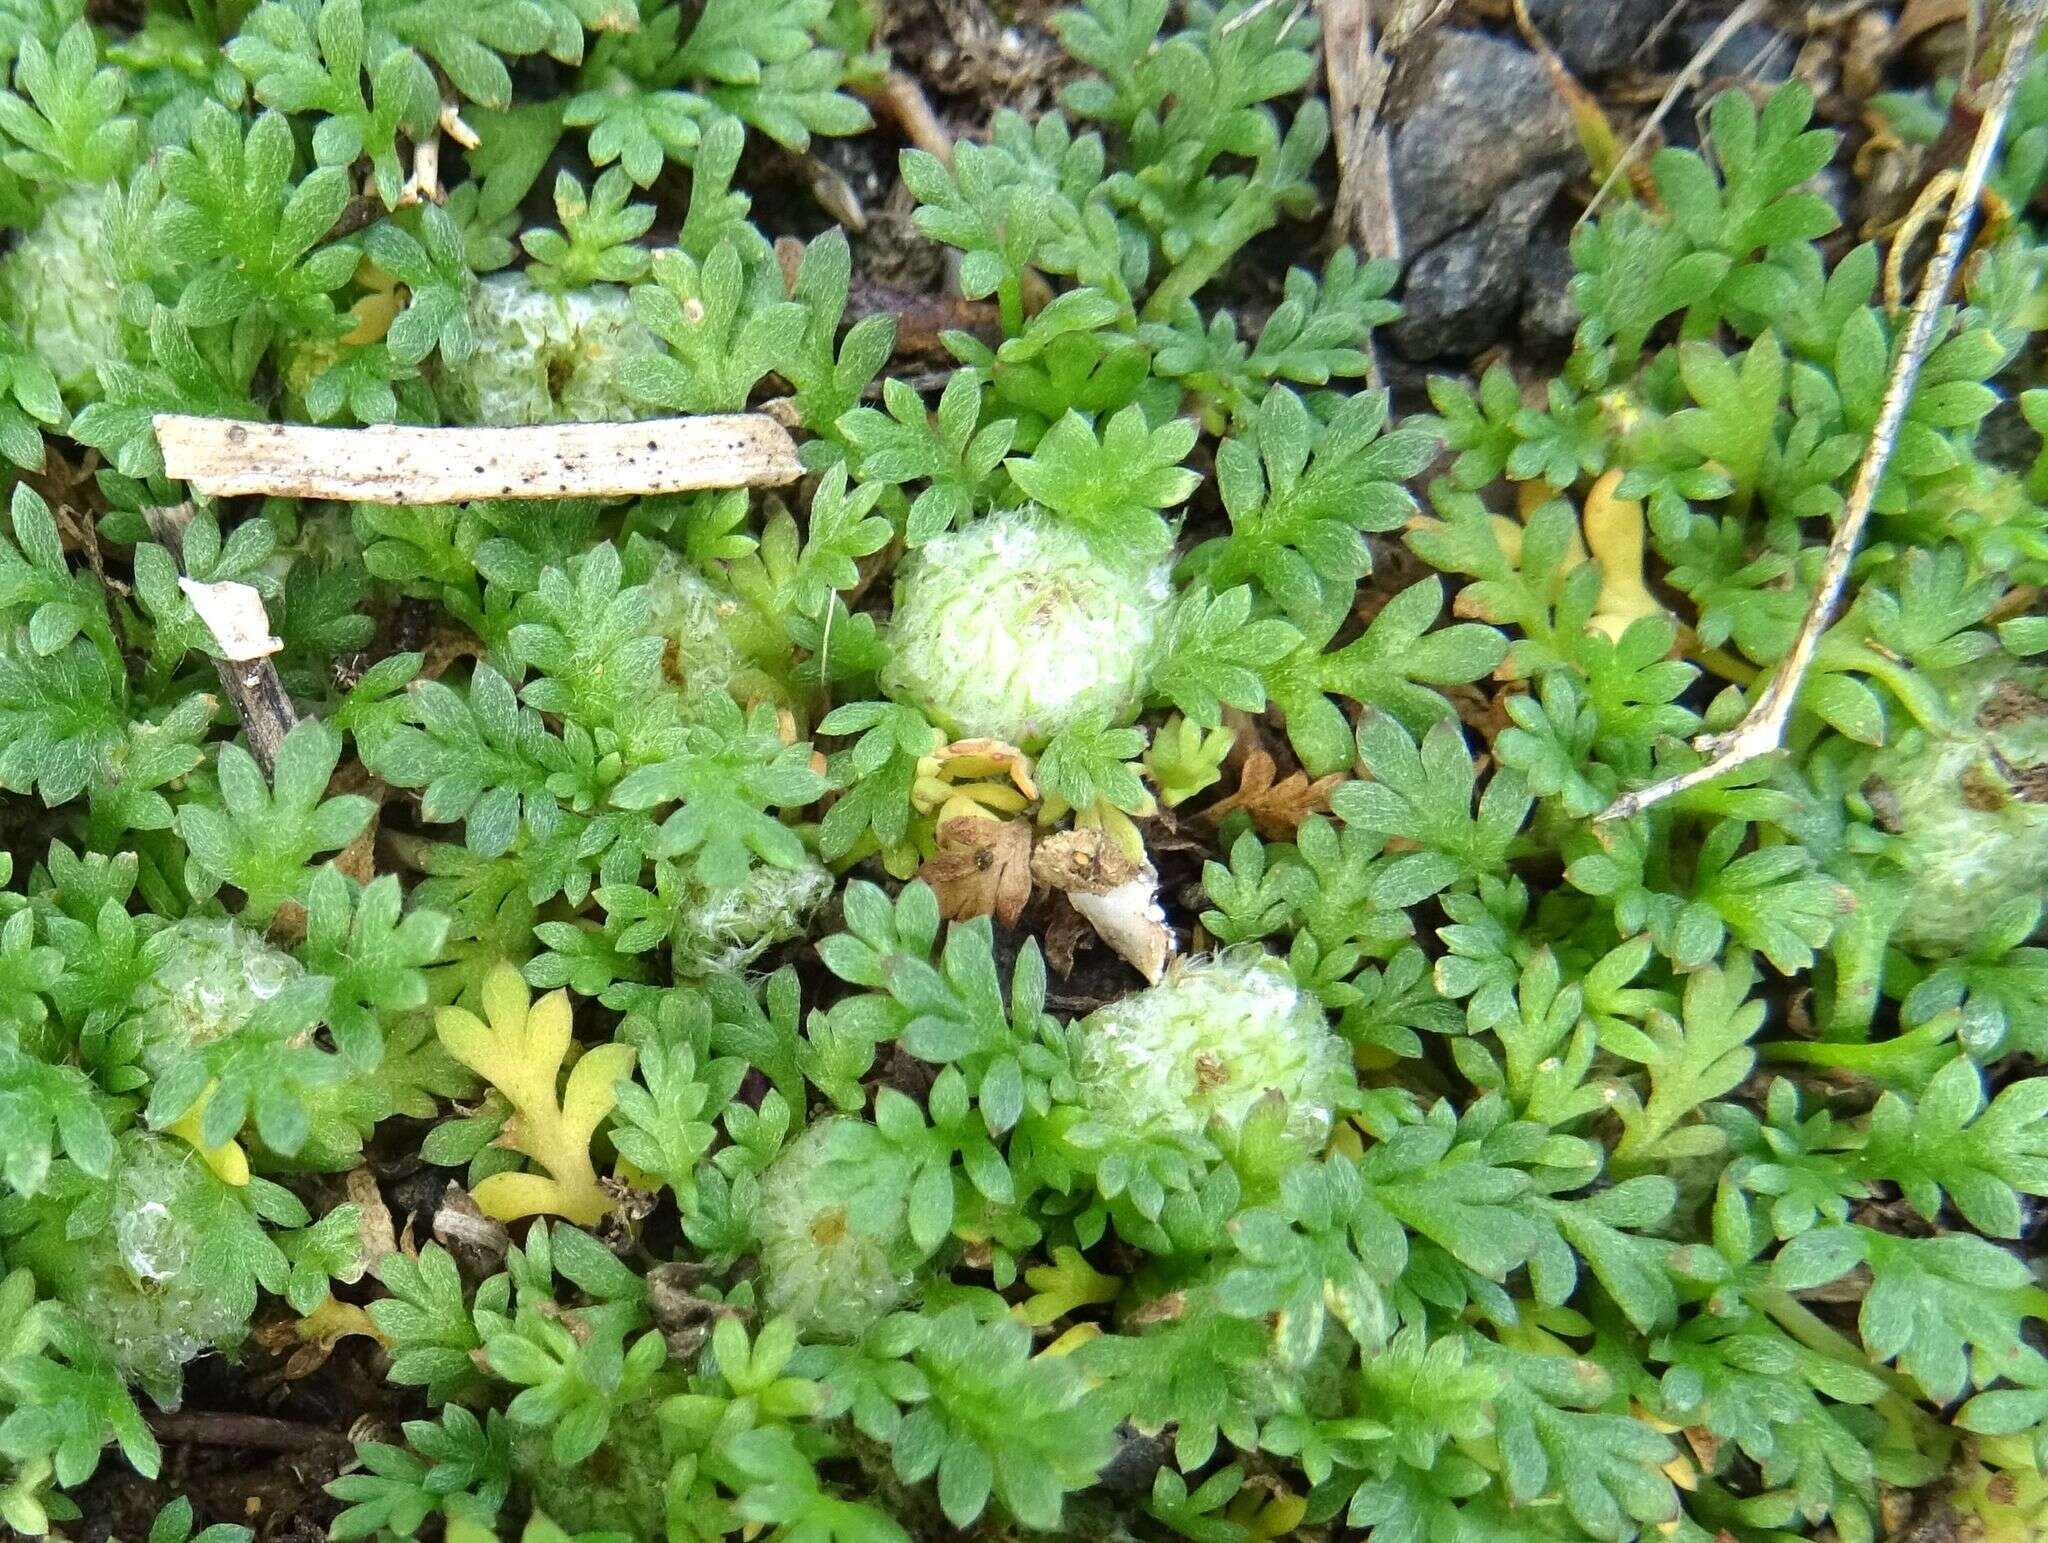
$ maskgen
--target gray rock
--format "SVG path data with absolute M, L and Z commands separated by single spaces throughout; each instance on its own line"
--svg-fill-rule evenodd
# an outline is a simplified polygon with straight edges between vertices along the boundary
M 1478 217 L 1506 190 L 1542 170 L 1566 172 L 1585 166 L 1584 153 L 1568 111 L 1539 60 L 1522 45 L 1482 33 L 1449 29 L 1436 32 L 1400 69 L 1387 118 L 1394 128 L 1391 150 L 1392 181 L 1406 250 L 1421 253 Z
M 1391 342 L 1404 356 L 1417 360 L 1474 354 L 1498 337 L 1521 285 L 1524 252 L 1509 233 L 1491 221 L 1485 221 L 1443 240 L 1413 263 L 1402 298 L 1404 315 L 1392 325 Z
M 1173 1458 L 1173 1445 L 1170 1438 L 1162 1434 L 1146 1435 L 1126 1422 L 1118 1428 L 1116 1452 L 1097 1476 L 1098 1484 L 1113 1493 L 1125 1495 L 1148 1493 L 1160 1468 Z
M 2000 401 L 1983 421 L 1978 432 L 1975 444 L 1978 455 L 1989 464 L 2018 475 L 2025 475 L 2043 449 L 2043 436 L 2025 420 L 2016 398 L 2009 397 Z
M 1521 181 L 1504 193 L 1483 218 L 1419 255 L 1410 266 L 1401 298 L 1404 314 L 1390 329 L 1394 347 L 1406 357 L 1415 360 L 1474 354 L 1498 339 L 1523 289 L 1531 230 L 1563 183 L 1563 173 L 1547 170 Z
M 1798 51 L 1797 42 L 1773 26 L 1752 21 L 1736 29 L 1713 58 L 1707 70 L 1708 81 L 1721 84 L 1738 78 L 1768 84 L 1788 79 Z M 1688 17 L 1667 34 L 1662 50 L 1666 67 L 1681 68 L 1705 45 L 1724 19 L 1711 13 Z
M 1528 250 L 1520 323 L 1521 342 L 1534 352 L 1561 352 L 1568 349 L 1581 320 L 1568 290 L 1575 269 L 1566 244 L 1561 240 L 1538 238 Z
M 1624 68 L 1667 10 L 1666 0 L 1527 0 L 1528 15 L 1536 31 L 1557 51 L 1576 78 L 1585 82 Z

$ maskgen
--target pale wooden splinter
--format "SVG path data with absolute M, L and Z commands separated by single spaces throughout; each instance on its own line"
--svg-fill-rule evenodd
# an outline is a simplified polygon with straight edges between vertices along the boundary
M 2048 8 L 2048 0 L 2006 0 L 2011 23 L 2002 64 L 1985 103 L 1966 161 L 1957 178 L 1950 212 L 1927 267 L 1866 450 L 1828 550 L 1820 580 L 1796 638 L 1771 679 L 1733 731 L 1699 737 L 1694 747 L 1709 757 L 1700 767 L 1624 794 L 1597 817 L 1604 822 L 1627 818 L 1669 797 L 1711 781 L 1780 748 L 1797 695 L 1846 586 L 1851 562 L 1910 404 L 1920 368 L 1936 339 L 1937 326 L 1957 269 L 1967 247 L 1979 200 L 2016 93 L 2030 65 Z
M 796 447 L 785 426 L 765 414 L 704 415 L 623 423 L 557 424 L 507 428 L 382 426 L 349 430 L 159 413 L 153 421 L 167 474 L 210 496 L 265 495 L 396 505 L 436 505 L 476 500 L 627 496 L 789 484 L 802 473 Z

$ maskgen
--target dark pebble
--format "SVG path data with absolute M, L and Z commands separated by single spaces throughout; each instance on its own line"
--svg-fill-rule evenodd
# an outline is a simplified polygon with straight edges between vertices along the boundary
M 1585 84 L 1627 68 L 1667 9 L 1667 0 L 1527 0 L 1529 18 L 1537 33 L 1555 49 L 1576 78 Z
M 1521 339 L 1525 347 L 1541 353 L 1561 353 L 1569 350 L 1580 319 L 1567 288 L 1576 271 L 1564 239 L 1538 238 L 1528 250 L 1520 323 Z
M 1490 35 L 1453 29 L 1434 33 L 1416 56 L 1403 62 L 1390 103 L 1392 180 L 1405 248 L 1420 253 L 1478 218 L 1500 195 L 1540 171 L 1568 172 L 1585 166 L 1584 153 L 1571 117 L 1541 62 L 1523 45 Z
M 1401 297 L 1404 315 L 1390 329 L 1395 348 L 1412 360 L 1471 356 L 1500 338 L 1524 287 L 1531 230 L 1555 196 L 1564 179 L 1561 172 L 1539 172 L 1508 190 L 1478 223 L 1444 240 L 1412 261 Z

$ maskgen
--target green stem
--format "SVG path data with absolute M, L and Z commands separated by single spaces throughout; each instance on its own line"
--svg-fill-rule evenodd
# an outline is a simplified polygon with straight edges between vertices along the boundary
M 1866 1043 L 1879 1000 L 1890 941 L 1908 897 L 1904 890 L 1865 886 L 1861 904 L 1836 933 L 1831 949 L 1835 985 L 1822 1028 L 1825 1040 L 1835 1043 Z
M 1867 1076 L 1886 1086 L 1917 1089 L 1956 1054 L 1952 1041 L 1956 1022 L 1952 1014 L 1945 1014 L 1910 1032 L 1881 1042 L 1779 1041 L 1759 1045 L 1759 1052 L 1766 1061 L 1814 1066 Z
M 1196 245 L 1171 271 L 1147 301 L 1142 315 L 1147 321 L 1169 322 L 1182 301 L 1190 300 L 1247 243 L 1273 226 L 1277 215 L 1270 191 L 1255 181 L 1243 189 L 1218 222 L 1214 234 Z
M 1878 1398 L 1875 1407 L 1893 1426 L 1911 1434 L 1918 1450 L 1945 1453 L 1953 1443 L 1953 1432 L 1920 1405 L 1918 1391 L 1905 1375 L 1888 1366 L 1873 1365 L 1862 1349 L 1786 1291 L 1777 1287 L 1760 1287 L 1745 1294 L 1752 1305 L 1767 1315 L 1801 1345 L 1833 1360 L 1871 1372 L 1885 1382 L 1891 1390 Z

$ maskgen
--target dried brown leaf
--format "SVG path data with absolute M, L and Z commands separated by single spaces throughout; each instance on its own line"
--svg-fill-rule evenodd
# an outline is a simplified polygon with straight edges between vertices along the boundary
M 366 1165 L 349 1171 L 344 1182 L 349 1201 L 359 1207 L 359 1266 L 357 1274 L 343 1278 L 352 1281 L 373 1270 L 384 1257 L 398 1251 L 393 1217 L 383 1198 L 375 1175 Z
M 1126 856 L 1106 831 L 1092 828 L 1059 831 L 1041 841 L 1031 857 L 1031 875 L 1040 885 L 1065 893 L 1106 894 L 1138 876 L 1141 867 Z
M 1260 836 L 1270 840 L 1293 839 L 1306 817 L 1327 810 L 1329 792 L 1344 779 L 1340 774 L 1331 774 L 1311 781 L 1302 770 L 1276 780 L 1277 767 L 1271 755 L 1261 750 L 1247 755 L 1236 791 L 1205 809 L 1204 817 L 1215 825 L 1236 809 L 1246 810 Z
M 1032 894 L 1031 829 L 1026 821 L 959 818 L 946 821 L 937 830 L 937 851 L 919 869 L 919 877 L 933 889 L 943 916 L 952 921 L 988 915 L 1007 927 L 1015 923 Z
M 468 633 L 449 629 L 435 629 L 422 649 L 423 659 L 419 679 L 439 680 L 458 662 L 480 660 L 486 655 L 479 641 Z
M 1849 19 L 1844 29 L 1841 56 L 1841 81 L 1843 93 L 1853 102 L 1863 103 L 1882 89 L 1885 68 L 1895 49 L 1902 46 L 1897 37 L 1897 28 L 1886 17 L 1866 10 Z
M 501 1265 L 510 1247 L 510 1233 L 504 1225 L 484 1215 L 467 1190 L 451 1179 L 433 1218 L 433 1236 L 454 1254 L 477 1277 L 492 1273 Z
M 372 816 L 361 833 L 332 859 L 339 870 L 359 884 L 367 886 L 378 876 L 375 859 L 377 841 L 380 833 L 383 807 L 390 791 L 388 786 L 364 770 L 352 766 L 339 772 L 331 785 L 330 795 L 344 793 L 359 793 L 369 797 L 373 804 Z
M 1083 941 L 1095 936 L 1093 929 L 1070 903 L 1063 900 L 1057 902 L 1043 930 L 1042 942 L 1048 966 L 1063 980 L 1072 974 L 1078 949 Z
M 1926 34 L 1944 26 L 1959 25 L 1969 26 L 1972 20 L 1972 0 L 1906 0 L 1890 29 L 1889 52 L 1894 55 L 1902 52 Z
M 304 1317 L 288 1317 L 259 1327 L 253 1335 L 259 1345 L 274 1354 L 288 1354 L 279 1376 L 284 1381 L 297 1381 L 323 1368 L 342 1339 L 362 1336 L 385 1346 L 389 1344 L 362 1306 L 330 1297 Z

